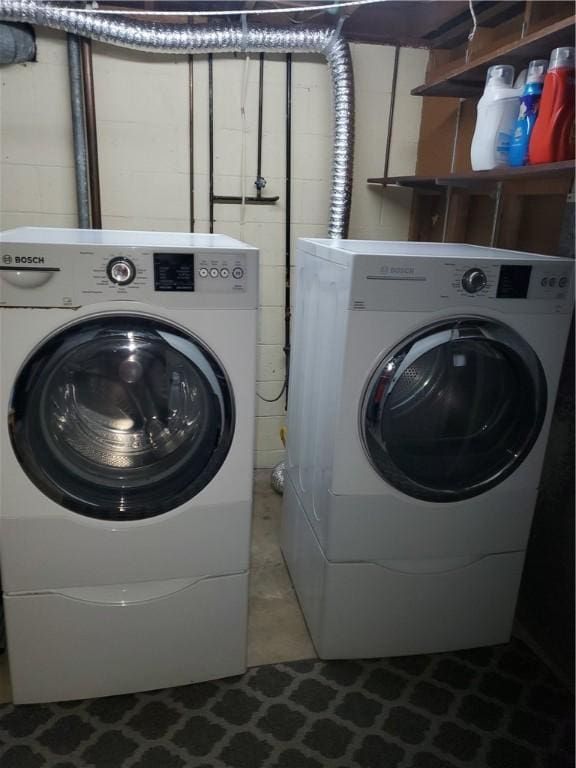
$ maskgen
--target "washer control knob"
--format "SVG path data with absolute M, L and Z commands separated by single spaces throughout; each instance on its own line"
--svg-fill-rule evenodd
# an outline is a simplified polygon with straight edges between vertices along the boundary
M 465 291 L 469 293 L 477 293 L 487 286 L 487 278 L 484 272 L 480 269 L 476 268 L 472 268 L 465 272 L 462 278 L 462 285 Z
M 240 267 L 237 267 L 233 268 L 232 273 L 233 278 L 238 280 L 242 278 L 244 275 L 244 270 Z
M 133 263 L 129 259 L 122 257 L 111 259 L 107 266 L 107 274 L 109 279 L 114 283 L 120 285 L 128 285 L 133 281 L 136 275 L 136 269 Z

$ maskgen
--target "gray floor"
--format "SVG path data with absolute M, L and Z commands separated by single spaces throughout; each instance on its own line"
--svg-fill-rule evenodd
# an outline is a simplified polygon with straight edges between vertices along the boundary
M 248 665 L 253 666 L 312 658 L 316 656 L 285 566 L 279 546 L 282 498 L 270 488 L 270 470 L 258 470 L 255 475 L 251 578 L 249 616 Z
M 270 488 L 270 470 L 259 470 L 255 473 L 251 577 L 249 615 L 248 664 L 252 666 L 314 658 L 315 654 L 286 569 L 279 546 L 280 522 L 282 498 Z M 12 701 L 7 658 L 5 654 L 0 657 L 0 704 Z

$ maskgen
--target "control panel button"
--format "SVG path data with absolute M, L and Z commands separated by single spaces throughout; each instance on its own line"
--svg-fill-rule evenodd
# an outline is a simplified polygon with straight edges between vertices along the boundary
M 230 270 L 227 268 L 225 267 L 220 269 L 220 276 L 225 279 L 230 277 Z
M 232 276 L 236 279 L 241 279 L 244 275 L 244 270 L 240 267 L 235 267 L 232 271 Z
M 543 287 L 547 287 L 548 285 L 548 278 L 544 277 L 541 281 L 541 286 Z
M 555 287 L 556 283 L 556 278 L 552 277 L 549 280 L 549 286 L 551 287 Z
M 213 278 L 218 278 L 220 274 L 218 269 L 216 268 L 211 268 L 210 271 L 210 276 Z
M 207 271 L 209 270 L 203 267 L 199 269 L 199 277 L 204 278 L 208 277 L 209 272 Z
M 465 291 L 469 293 L 477 293 L 487 286 L 487 278 L 485 274 L 481 269 L 473 268 L 465 272 L 462 278 L 462 285 Z
M 136 269 L 133 263 L 129 259 L 121 257 L 111 259 L 106 268 L 108 278 L 114 283 L 120 285 L 128 285 L 133 281 L 136 275 Z
M 568 282 L 568 278 L 567 277 L 563 277 L 559 280 L 558 284 L 560 288 L 563 288 L 567 286 Z

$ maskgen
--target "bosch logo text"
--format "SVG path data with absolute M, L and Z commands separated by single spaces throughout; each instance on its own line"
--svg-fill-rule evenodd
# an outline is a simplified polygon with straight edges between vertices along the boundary
M 393 267 L 384 266 L 380 268 L 380 274 L 403 275 L 413 275 L 415 271 L 414 267 Z
M 38 256 L 14 256 L 14 264 L 44 264 L 45 262 L 44 257 Z

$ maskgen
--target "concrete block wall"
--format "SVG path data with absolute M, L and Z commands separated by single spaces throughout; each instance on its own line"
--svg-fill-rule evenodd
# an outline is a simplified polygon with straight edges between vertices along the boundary
M 103 222 L 105 228 L 190 231 L 189 107 L 189 66 L 186 58 L 141 53 L 94 44 L 94 66 Z M 20 225 L 77 226 L 65 35 L 38 29 L 38 63 L 5 67 L 0 72 L 0 227 L 4 229 Z M 247 241 L 261 248 L 257 391 L 267 399 L 278 395 L 283 383 L 285 216 L 285 57 L 266 56 L 264 84 L 264 129 L 262 168 L 267 184 L 264 194 L 281 196 L 275 206 L 216 205 L 214 230 Z M 356 84 L 356 144 L 350 238 L 406 239 L 411 198 L 406 190 L 383 191 L 366 186 L 365 179 L 382 174 L 390 106 L 394 48 L 354 44 L 352 50 Z M 321 57 L 293 56 L 292 213 L 292 253 L 298 236 L 325 236 L 327 223 L 331 148 L 330 84 L 327 68 Z M 256 171 L 258 56 L 251 56 L 247 69 L 243 56 L 214 55 L 215 194 L 239 195 L 242 191 L 242 96 L 245 86 L 245 194 L 253 194 Z M 424 81 L 427 51 L 401 49 L 389 173 L 408 174 L 414 171 L 422 100 L 409 95 L 410 88 Z M 195 55 L 193 65 L 195 231 L 208 231 L 208 57 Z M 255 465 L 272 467 L 283 455 L 279 432 L 284 420 L 284 398 L 272 404 L 258 399 Z

